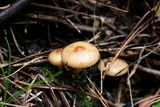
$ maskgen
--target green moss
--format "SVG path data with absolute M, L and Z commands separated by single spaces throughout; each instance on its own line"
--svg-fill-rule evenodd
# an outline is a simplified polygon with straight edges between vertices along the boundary
M 93 107 L 93 101 L 90 101 L 90 99 L 88 97 L 84 96 L 80 97 L 77 99 L 78 105 L 79 103 L 81 107 Z
M 151 107 L 160 107 L 160 98 L 157 103 L 156 103 Z

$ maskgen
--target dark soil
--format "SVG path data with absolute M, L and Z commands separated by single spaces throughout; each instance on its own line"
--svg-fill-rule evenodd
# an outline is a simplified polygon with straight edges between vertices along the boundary
M 0 0 L 0 62 L 1 66 L 0 81 L 0 106 L 26 106 L 30 107 L 34 106 L 41 107 L 57 107 L 64 106 L 68 107 L 72 106 L 77 107 L 101 107 L 105 106 L 114 107 L 147 107 L 160 104 L 160 56 L 159 40 L 160 30 L 159 23 L 160 23 L 157 11 L 159 8 L 159 4 L 158 0 L 112 0 L 99 0 L 97 1 L 91 0 L 35 0 L 26 2 L 22 2 L 23 6 L 15 5 L 18 1 L 4 0 Z M 63 74 L 56 76 L 52 74 L 61 73 L 58 67 L 49 64 L 47 57 L 52 50 L 59 48 L 63 48 L 69 44 L 78 41 L 88 41 L 97 47 L 100 53 L 100 60 L 109 57 L 118 57 L 125 60 L 129 65 L 129 72 L 122 76 L 114 77 L 105 76 L 103 83 L 103 93 L 100 94 L 101 83 L 100 85 L 101 76 L 97 66 L 99 62 L 92 66 L 86 69 L 86 72 L 75 74 L 67 73 L 73 69 L 66 66 L 62 68 Z M 1 9 L 1 7 L 9 5 L 5 9 Z M 14 9 L 11 9 L 13 5 L 18 6 Z M 37 83 L 38 85 L 30 87 L 29 86 Z M 8 13 L 6 9 L 10 9 Z M 2 14 L 5 10 L 6 14 Z

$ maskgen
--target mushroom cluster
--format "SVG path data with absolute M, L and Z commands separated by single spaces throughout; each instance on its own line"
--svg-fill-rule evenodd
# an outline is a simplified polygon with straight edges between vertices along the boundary
M 60 66 L 65 65 L 69 67 L 74 68 L 79 71 L 80 71 L 85 68 L 89 67 L 93 65 L 99 60 L 100 56 L 98 49 L 92 44 L 84 41 L 77 41 L 79 42 L 75 42 L 70 44 L 63 49 L 61 49 L 55 50 L 50 53 L 48 57 L 49 62 L 54 65 L 56 66 Z
M 107 71 L 106 75 L 111 76 L 120 76 L 126 73 L 127 73 L 127 72 L 129 69 L 127 62 L 119 58 L 117 58 L 111 66 L 109 70 L 110 71 Z M 98 69 L 103 72 L 104 71 L 106 70 L 113 58 L 114 57 L 108 57 L 110 58 L 105 58 L 101 60 L 98 66 Z

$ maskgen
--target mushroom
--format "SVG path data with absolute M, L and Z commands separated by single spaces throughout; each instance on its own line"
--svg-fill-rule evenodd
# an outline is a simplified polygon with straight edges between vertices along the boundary
M 57 49 L 56 49 L 51 52 L 48 56 L 48 60 L 52 65 L 57 66 L 58 66 L 59 69 L 61 69 L 63 65 L 61 54 L 63 49 L 61 48 Z
M 110 71 L 107 71 L 106 75 L 111 76 L 120 76 L 126 73 L 129 69 L 128 64 L 126 63 L 127 62 L 119 58 L 117 58 L 113 64 L 111 66 L 109 70 Z M 106 58 L 100 61 L 99 66 L 98 64 L 98 69 L 103 72 L 104 71 L 106 70 L 113 58 L 114 57 L 108 57 L 110 58 Z
M 98 50 L 93 44 L 83 41 L 77 41 L 79 42 L 75 42 L 71 44 L 70 44 L 63 49 L 62 54 L 62 60 L 64 64 L 72 68 L 75 68 L 76 71 L 74 72 L 78 72 L 77 73 L 81 71 L 81 70 L 91 66 L 95 64 L 99 59 L 100 55 Z

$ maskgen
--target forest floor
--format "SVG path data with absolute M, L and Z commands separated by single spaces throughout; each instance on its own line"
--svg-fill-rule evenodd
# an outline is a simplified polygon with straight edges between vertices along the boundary
M 0 107 L 63 107 L 61 106 L 68 107 L 160 107 L 160 37 L 160 12 L 158 0 L 100 0 L 37 0 L 32 1 L 22 9 L 12 15 L 3 22 L 1 22 L 2 17 L 1 13 L 12 7 L 13 2 L 9 0 L 3 0 L 0 3 L 0 70 Z M 100 54 L 100 58 L 98 62 L 90 67 L 86 68 L 86 71 L 75 74 L 73 72 L 69 72 L 71 68 L 65 65 L 60 69 L 56 66 L 51 65 L 48 60 L 48 56 L 51 51 L 59 48 L 63 48 L 76 41 L 87 41 L 94 45 L 98 50 Z M 128 64 L 129 69 L 127 73 L 121 76 L 108 76 L 98 70 L 98 65 L 101 59 L 110 57 L 120 58 L 126 61 Z

